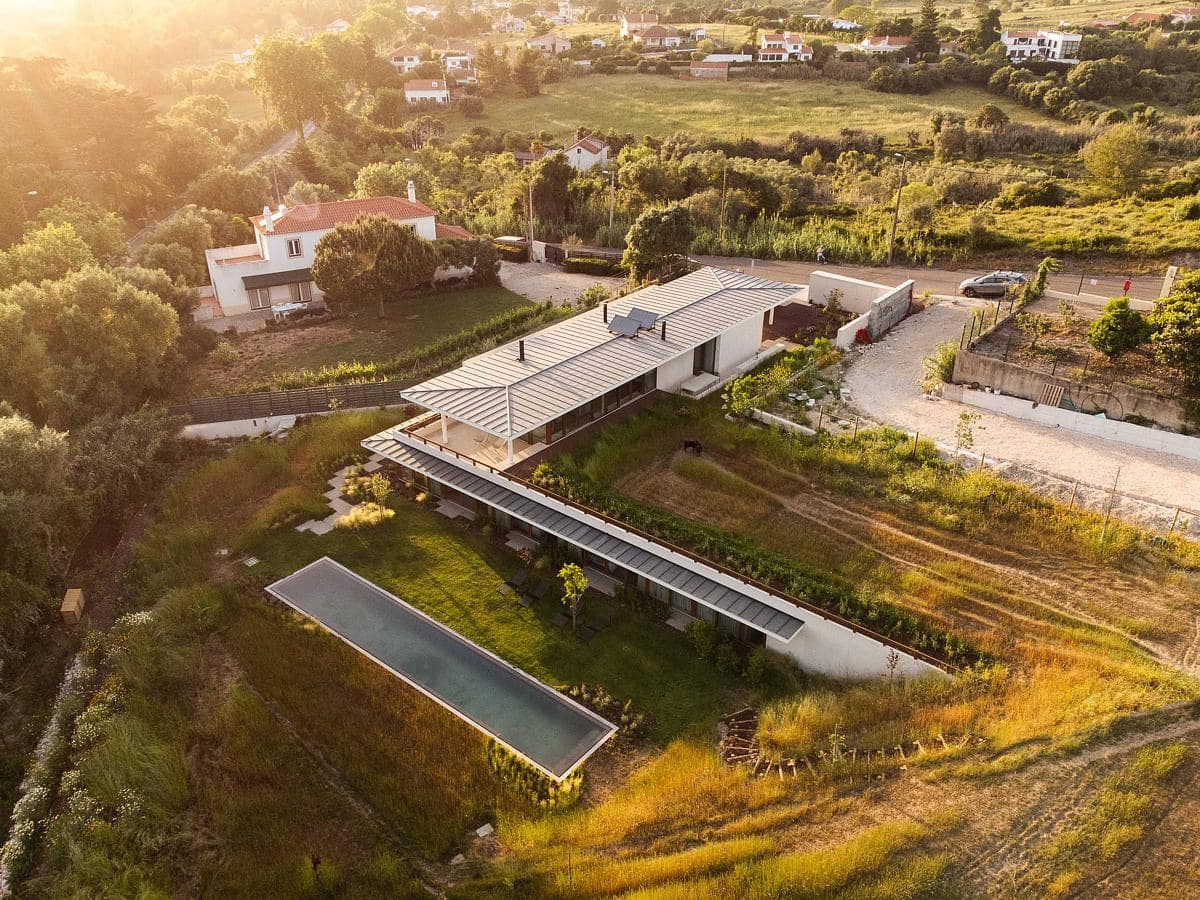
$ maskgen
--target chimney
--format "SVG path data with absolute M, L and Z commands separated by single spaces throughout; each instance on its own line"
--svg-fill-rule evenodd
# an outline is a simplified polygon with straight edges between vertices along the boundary
M 263 222 L 264 230 L 269 233 L 274 233 L 274 223 L 272 213 L 269 206 L 264 206 L 263 211 Z
M 661 322 L 661 340 L 665 342 L 667 338 L 666 334 L 667 330 L 667 323 L 665 319 Z
M 519 352 L 518 359 L 520 361 L 525 361 L 525 343 L 523 339 L 518 341 L 518 348 Z
M 606 324 L 609 320 L 608 315 L 608 303 L 603 303 L 603 320 Z
M 416 191 L 414 182 L 410 179 L 407 184 L 407 195 L 409 202 L 416 203 L 417 199 Z

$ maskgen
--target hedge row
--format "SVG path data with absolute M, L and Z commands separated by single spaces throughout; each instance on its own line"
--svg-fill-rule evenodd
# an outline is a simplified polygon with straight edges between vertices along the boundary
M 500 258 L 513 262 L 527 262 L 529 258 L 527 248 L 508 244 L 496 243 L 494 245 L 499 254 Z
M 626 273 L 621 264 L 620 260 L 596 257 L 580 256 L 573 256 L 565 259 L 562 264 L 563 271 L 602 276 L 620 276 Z

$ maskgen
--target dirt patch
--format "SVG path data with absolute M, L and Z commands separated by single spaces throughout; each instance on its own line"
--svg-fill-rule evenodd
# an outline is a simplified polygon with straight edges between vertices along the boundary
M 819 337 L 834 339 L 839 328 L 851 319 L 848 313 L 836 314 L 828 314 L 823 307 L 795 302 L 776 308 L 773 322 L 764 327 L 764 339 L 769 341 L 782 338 L 800 344 L 809 344 Z
M 607 287 L 615 296 L 627 283 L 621 278 L 597 276 L 579 273 L 569 273 L 556 266 L 546 263 L 519 263 L 502 262 L 500 275 L 502 284 L 507 288 L 536 302 L 552 301 L 556 305 L 572 304 L 587 287 L 597 284 Z

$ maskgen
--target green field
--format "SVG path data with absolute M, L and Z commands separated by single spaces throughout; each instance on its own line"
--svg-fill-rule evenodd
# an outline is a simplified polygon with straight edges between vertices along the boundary
M 1133 12 L 1164 13 L 1179 7 L 1179 3 L 1153 2 L 1135 5 L 1119 0 L 1085 0 L 1067 5 L 1053 0 L 1031 0 L 1002 13 L 1002 27 L 1013 29 L 1032 26 L 1057 28 L 1062 22 L 1080 29 L 1099 19 L 1122 20 Z M 944 20 L 958 28 L 963 28 L 974 22 L 973 7 L 971 3 L 938 4 Z M 871 7 L 877 16 L 885 17 L 906 16 L 918 17 L 920 4 L 910 0 L 884 1 Z M 954 8 L 962 11 L 961 18 L 949 19 L 949 14 Z
M 386 318 L 378 319 L 373 308 L 364 308 L 324 324 L 281 330 L 262 331 L 229 339 L 238 356 L 230 365 L 207 358 L 195 367 L 181 392 L 194 396 L 234 392 L 268 380 L 277 375 L 350 361 L 380 361 L 461 330 L 528 302 L 527 298 L 499 286 L 437 292 L 388 305 Z
M 489 97 L 483 119 L 468 119 L 456 113 L 450 120 L 451 136 L 479 124 L 495 128 L 543 129 L 563 138 L 580 126 L 664 136 L 683 131 L 707 137 L 779 139 L 796 130 L 831 136 L 846 127 L 879 132 L 892 139 L 903 138 L 910 130 L 927 128 L 931 111 L 944 107 L 972 115 L 984 103 L 998 104 L 1015 121 L 1053 124 L 1053 120 L 976 87 L 951 87 L 926 96 L 882 94 L 853 83 L 820 81 L 737 81 L 710 84 L 658 76 L 629 74 L 585 77 L 545 86 L 541 95 L 534 97 Z

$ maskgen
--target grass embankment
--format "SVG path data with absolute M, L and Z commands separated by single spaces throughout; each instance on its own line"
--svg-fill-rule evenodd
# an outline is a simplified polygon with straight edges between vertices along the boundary
M 1200 549 L 1178 538 L 1162 548 L 1138 528 L 1055 503 L 988 473 L 965 473 L 937 458 L 933 447 L 887 431 L 868 431 L 852 439 L 805 439 L 724 420 L 716 399 L 691 407 L 689 416 L 676 415 L 676 400 L 667 400 L 554 463 L 574 476 L 732 532 L 810 569 L 856 585 L 857 593 L 920 615 L 981 648 L 999 662 L 944 684 L 907 684 L 893 691 L 887 685 L 819 690 L 766 707 L 760 731 L 770 755 L 802 755 L 827 746 L 834 731 L 852 748 L 883 749 L 918 738 L 939 749 L 937 734 L 983 736 L 994 753 L 1013 746 L 1013 753 L 962 773 L 978 774 L 1023 764 L 1046 750 L 1076 746 L 1084 734 L 1121 714 L 1196 696 L 1196 683 L 1158 662 L 1127 634 L 1153 621 L 1157 641 L 1186 640 Z M 700 461 L 676 458 L 683 437 L 702 440 L 706 453 Z
M 350 380 L 372 380 L 390 375 L 387 363 L 440 340 L 465 333 L 489 323 L 518 322 L 523 315 L 536 318 L 538 308 L 521 295 L 497 286 L 437 292 L 389 306 L 385 318 L 379 319 L 373 310 L 359 310 L 324 324 L 261 331 L 227 339 L 237 356 L 208 358 L 194 369 L 181 392 L 194 396 L 314 385 Z
M 470 120 L 455 112 L 448 119 L 450 137 L 480 124 L 517 123 L 529 131 L 547 130 L 559 138 L 573 134 L 577 126 L 663 137 L 679 132 L 710 137 L 779 140 L 796 130 L 818 135 L 835 135 L 844 128 L 857 128 L 902 141 L 910 130 L 925 130 L 934 109 L 950 108 L 970 117 L 986 102 L 1001 106 L 1013 121 L 1053 123 L 1051 119 L 978 88 L 964 86 L 948 88 L 923 96 L 878 93 L 856 83 L 823 80 L 759 81 L 735 78 L 727 82 L 687 81 L 659 75 L 623 74 L 574 78 L 544 86 L 537 97 L 502 96 L 489 98 L 483 118 Z

